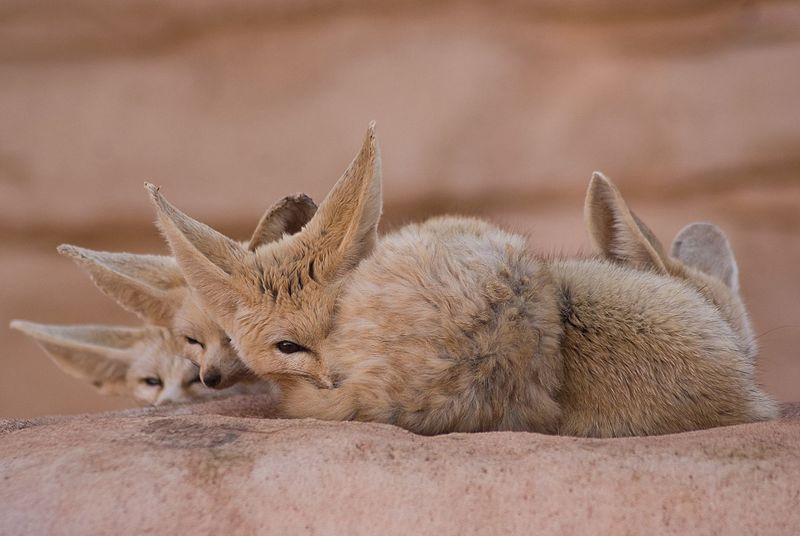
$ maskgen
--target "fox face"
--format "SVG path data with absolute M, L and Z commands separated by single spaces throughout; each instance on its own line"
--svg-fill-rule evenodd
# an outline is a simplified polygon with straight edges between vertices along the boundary
M 206 311 L 188 286 L 174 258 L 154 255 L 100 252 L 63 244 L 58 250 L 84 267 L 100 290 L 149 324 L 167 328 L 174 338 L 174 344 L 180 353 L 199 367 L 201 381 L 208 387 L 223 389 L 242 381 L 251 382 L 257 379 L 239 358 L 228 335 L 210 313 Z M 316 206 L 308 196 L 298 194 L 285 197 L 271 206 L 261 218 L 249 242 L 238 245 L 246 252 L 278 239 L 286 233 L 295 233 L 309 220 L 316 210 Z
M 147 404 L 158 405 L 213 397 L 215 392 L 203 386 L 198 375 L 198 369 L 180 355 L 180 349 L 175 340 L 166 329 L 155 327 L 132 328 L 107 326 L 55 326 L 16 320 L 10 326 L 33 338 L 63 371 L 72 376 L 90 382 L 101 394 L 131 396 Z
M 184 272 L 187 281 L 204 307 L 231 337 L 232 343 L 250 370 L 263 377 L 304 377 L 319 387 L 331 388 L 337 380 L 320 355 L 320 346 L 330 330 L 336 303 L 344 277 L 373 251 L 377 238 L 377 226 L 381 210 L 380 160 L 374 128 L 371 124 L 360 151 L 311 219 L 299 233 L 249 249 L 185 215 L 169 203 L 154 185 L 146 185 L 157 211 L 159 224 Z
M 190 293 L 177 311 L 171 325 L 171 330 L 183 356 L 194 364 L 200 370 L 200 378 L 206 386 L 217 389 L 223 389 L 242 381 L 248 381 L 253 376 L 239 358 L 227 334 L 197 302 L 195 297 Z
M 182 356 L 180 345 L 175 344 L 175 338 L 166 330 L 157 328 L 152 331 L 131 363 L 126 376 L 126 387 L 134 397 L 148 404 L 159 405 L 166 403 L 183 402 L 213 397 L 216 393 L 202 384 L 198 368 Z

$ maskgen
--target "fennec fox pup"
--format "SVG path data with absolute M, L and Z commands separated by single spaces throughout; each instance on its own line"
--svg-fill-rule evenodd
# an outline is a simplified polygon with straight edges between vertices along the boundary
M 613 182 L 599 172 L 592 177 L 586 198 L 584 212 L 587 227 L 595 249 L 606 258 L 618 263 L 680 278 L 693 287 L 715 306 L 737 335 L 741 353 L 754 363 L 757 352 L 757 348 L 750 319 L 739 292 L 738 268 L 733 252 L 725 235 L 717 226 L 710 223 L 698 222 L 687 225 L 675 236 L 668 255 L 660 242 L 646 224 L 631 211 Z
M 279 381 L 282 392 L 280 410 L 284 416 L 392 423 L 418 433 L 431 434 L 460 431 L 517 430 L 600 437 L 660 434 L 775 418 L 776 406 L 754 383 L 752 362 L 740 351 L 736 334 L 719 312 L 695 287 L 678 278 L 596 259 L 546 259 L 528 252 L 523 238 L 476 219 L 447 217 L 409 225 L 378 240 L 376 229 L 382 209 L 379 147 L 371 124 L 361 150 L 303 230 L 251 251 L 175 209 L 152 184 L 147 186 L 158 212 L 158 221 L 189 284 L 232 339 L 241 357 L 256 374 Z
M 179 355 L 181 350 L 175 340 L 166 329 L 152 326 L 138 328 L 88 325 L 63 326 L 47 325 L 18 320 L 13 320 L 11 326 L 35 339 L 62 371 L 74 377 L 88 381 L 104 395 L 121 395 L 130 396 L 149 404 L 160 405 L 166 403 L 187 401 L 243 392 L 237 387 L 223 391 L 214 391 L 203 386 L 200 381 L 197 367 Z
M 226 333 L 198 303 L 185 281 L 174 259 L 166 256 L 100 252 L 69 245 L 60 245 L 57 251 L 70 257 L 85 268 L 98 288 L 125 308 L 149 324 L 168 328 L 178 342 L 175 346 L 176 350 L 199 366 L 201 380 L 206 386 L 218 389 L 225 389 L 239 382 L 250 383 L 261 380 L 250 372 L 235 352 Z M 284 234 L 297 232 L 314 214 L 317 205 L 304 193 L 284 197 L 269 208 L 262 217 L 249 242 L 242 246 L 252 250 L 261 244 L 275 240 Z

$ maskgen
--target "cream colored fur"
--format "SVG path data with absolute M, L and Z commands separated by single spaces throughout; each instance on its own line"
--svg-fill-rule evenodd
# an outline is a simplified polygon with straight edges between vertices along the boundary
M 754 362 L 757 352 L 757 348 L 750 320 L 739 292 L 738 269 L 733 252 L 727 239 L 721 229 L 711 223 L 693 223 L 686 226 L 676 235 L 671 247 L 671 255 L 667 253 L 652 231 L 631 211 L 614 183 L 600 173 L 595 173 L 591 180 L 585 203 L 585 218 L 588 230 L 597 251 L 606 258 L 621 264 L 679 278 L 695 288 L 715 307 L 732 328 L 737 336 L 741 352 Z
M 173 258 L 164 256 L 101 252 L 63 244 L 57 251 L 70 257 L 86 269 L 98 288 L 104 293 L 149 324 L 168 328 L 176 340 L 175 350 L 199 366 L 201 380 L 209 387 L 224 389 L 239 382 L 253 382 L 258 380 L 241 361 L 232 346 L 226 333 L 198 303 Z M 253 250 L 260 244 L 276 240 L 284 234 L 297 232 L 314 214 L 316 206 L 308 196 L 298 194 L 285 197 L 274 204 L 263 215 L 250 241 L 242 246 Z
M 338 420 L 350 419 L 391 423 L 425 435 L 455 431 L 522 430 L 599 437 L 658 434 L 775 418 L 776 406 L 754 383 L 752 363 L 739 344 L 739 337 L 728 321 L 695 285 L 666 273 L 594 259 L 547 260 L 529 252 L 522 238 L 475 219 L 439 218 L 408 226 L 377 241 L 376 232 L 381 209 L 380 158 L 372 125 L 358 154 L 303 231 L 251 251 L 175 209 L 152 184 L 147 186 L 158 212 L 158 221 L 189 284 L 234 341 L 241 357 L 255 373 L 281 382 L 283 415 Z
M 10 326 L 31 337 L 43 348 L 60 369 L 71 376 L 90 382 L 101 394 L 131 396 L 145 403 L 157 405 L 252 392 L 266 392 L 269 386 L 265 383 L 258 387 L 237 386 L 221 391 L 211 390 L 201 384 L 197 367 L 185 359 L 179 357 L 181 350 L 176 341 L 166 329 L 157 327 L 130 328 L 126 327 L 82 325 L 70 326 L 55 326 L 16 320 Z

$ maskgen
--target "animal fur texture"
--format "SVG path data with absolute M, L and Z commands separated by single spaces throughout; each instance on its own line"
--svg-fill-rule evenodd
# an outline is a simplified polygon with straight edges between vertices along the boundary
M 252 383 L 260 380 L 250 372 L 235 352 L 226 333 L 198 303 L 173 258 L 165 256 L 101 252 L 70 245 L 62 245 L 57 249 L 60 253 L 71 258 L 87 270 L 97 287 L 127 310 L 135 314 L 148 324 L 167 328 L 176 340 L 173 346 L 179 355 L 185 356 L 199 366 L 201 379 L 206 386 L 218 389 L 225 389 L 239 382 Z M 271 206 L 261 218 L 249 242 L 241 246 L 251 250 L 262 244 L 275 240 L 284 234 L 297 232 L 314 214 L 316 206 L 308 196 L 298 194 L 283 198 Z
M 584 212 L 588 230 L 596 250 L 604 257 L 621 264 L 679 278 L 692 286 L 717 308 L 739 339 L 741 352 L 754 362 L 757 350 L 751 322 L 739 292 L 738 267 L 727 237 L 720 228 L 711 223 L 699 222 L 687 225 L 676 235 L 671 247 L 671 254 L 666 254 L 664 247 L 647 225 L 630 210 L 616 186 L 608 178 L 596 172 L 591 180 L 585 203 Z
M 15 319 L 10 326 L 32 337 L 46 352 L 60 369 L 71 376 L 90 382 L 101 394 L 131 396 L 145 403 L 156 405 L 205 399 L 221 396 L 269 391 L 269 384 L 238 385 L 228 389 L 217 391 L 205 387 L 200 381 L 197 367 L 180 356 L 181 350 L 176 340 L 166 329 L 152 326 L 138 328 L 89 325 L 63 326 L 39 324 Z
M 250 250 L 175 209 L 152 184 L 147 186 L 158 212 L 158 222 L 190 287 L 227 333 L 248 367 L 258 375 L 278 381 L 282 389 L 281 410 L 283 416 L 392 423 L 423 435 L 460 431 L 516 430 L 598 437 L 661 434 L 776 418 L 776 405 L 755 385 L 752 358 L 742 349 L 741 334 L 708 293 L 701 291 L 695 282 L 638 264 L 631 266 L 603 259 L 548 259 L 530 252 L 523 238 L 476 219 L 445 217 L 407 226 L 378 240 L 377 227 L 381 211 L 381 167 L 374 127 L 370 126 L 360 152 L 302 231 Z

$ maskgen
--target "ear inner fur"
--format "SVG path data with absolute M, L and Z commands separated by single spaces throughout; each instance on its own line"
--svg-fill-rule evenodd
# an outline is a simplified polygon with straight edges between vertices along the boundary
M 332 280 L 351 269 L 371 252 L 377 241 L 377 227 L 382 209 L 380 153 L 373 122 L 371 123 L 365 136 L 361 149 L 320 206 L 318 211 L 301 233 L 301 240 L 315 244 L 315 274 L 323 280 Z
M 18 330 L 35 339 L 62 370 L 74 377 L 91 381 L 96 384 L 124 382 L 126 373 L 136 355 L 130 351 L 146 335 L 143 329 L 105 326 L 56 326 L 16 320 L 11 322 L 11 327 Z
M 95 285 L 105 294 L 114 300 L 125 309 L 135 314 L 146 322 L 167 327 L 180 304 L 173 292 L 180 292 L 185 285 L 183 277 L 173 259 L 159 256 L 101 252 L 64 244 L 57 248 L 59 253 L 69 257 L 86 269 Z
M 612 182 L 599 172 L 595 172 L 592 177 L 586 197 L 584 213 L 590 236 L 596 248 L 602 252 L 607 258 L 641 268 L 649 268 L 661 273 L 667 273 L 664 258 L 663 248 L 646 225 L 630 211 L 621 195 Z
M 190 218 L 171 205 L 160 193 L 157 187 L 146 183 L 146 187 L 157 210 L 159 226 L 166 238 L 190 286 L 197 291 L 198 298 L 213 312 L 216 319 L 226 331 L 230 331 L 234 314 L 238 307 L 238 296 L 231 284 L 231 274 L 242 264 L 246 251 L 241 245 L 205 225 Z
M 687 225 L 677 234 L 671 247 L 672 256 L 686 264 L 718 279 L 735 292 L 739 291 L 738 274 L 738 267 L 732 250 L 726 236 L 717 226 L 710 223 L 700 222 Z
M 285 234 L 291 235 L 300 231 L 311 219 L 317 210 L 317 206 L 310 197 L 304 194 L 294 194 L 283 198 L 272 205 L 261 218 L 248 244 L 247 250 L 253 251 L 261 245 L 273 242 L 279 239 Z

